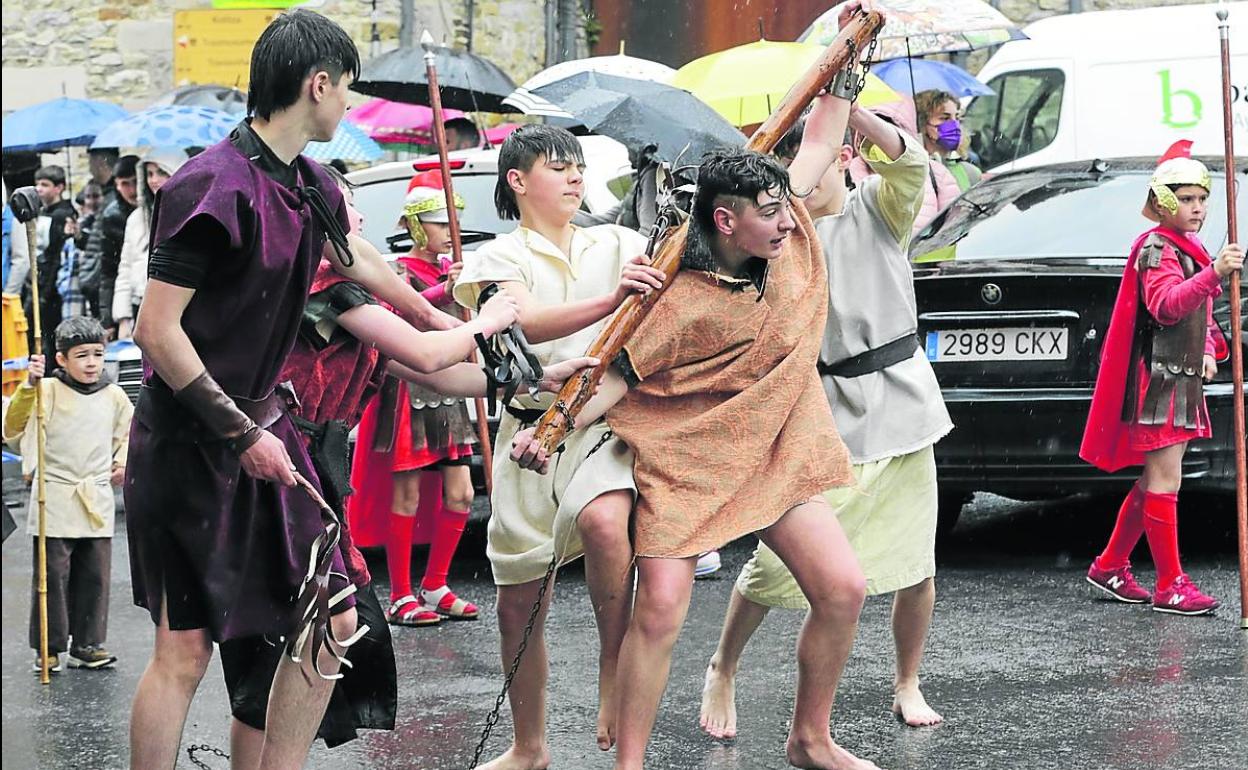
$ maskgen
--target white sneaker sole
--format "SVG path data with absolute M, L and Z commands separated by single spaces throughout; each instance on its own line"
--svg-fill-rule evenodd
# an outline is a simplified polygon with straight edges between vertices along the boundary
M 1127 598 L 1120 595 L 1093 580 L 1091 577 L 1085 576 L 1086 581 L 1091 585 L 1095 587 L 1114 599 L 1120 602 L 1130 604 L 1143 604 L 1151 601 L 1151 597 L 1149 598 L 1136 600 Z
M 1212 607 L 1205 609 L 1193 611 L 1186 611 L 1164 607 L 1159 607 L 1155 605 L 1152 608 L 1154 612 L 1186 616 L 1197 616 L 1210 614 L 1216 610 L 1217 606 Z

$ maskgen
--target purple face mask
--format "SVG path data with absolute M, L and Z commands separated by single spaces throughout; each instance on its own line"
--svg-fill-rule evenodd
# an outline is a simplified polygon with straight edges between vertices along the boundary
M 950 119 L 941 123 L 937 128 L 937 143 L 943 148 L 950 151 L 957 149 L 961 142 L 962 138 L 962 129 L 960 123 L 957 119 Z

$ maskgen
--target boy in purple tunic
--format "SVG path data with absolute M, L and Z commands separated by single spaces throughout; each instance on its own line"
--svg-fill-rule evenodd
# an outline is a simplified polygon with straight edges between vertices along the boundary
M 329 140 L 346 110 L 347 87 L 358 72 L 358 51 L 342 28 L 311 11 L 297 10 L 278 16 L 259 38 L 252 55 L 248 118 L 225 140 L 192 159 L 160 190 L 153 214 L 149 284 L 133 337 L 144 353 L 147 374 L 134 421 L 125 491 L 135 603 L 148 609 L 156 626 L 155 651 L 136 691 L 131 722 L 131 767 L 173 767 L 187 710 L 212 654 L 213 642 L 264 635 L 273 640 L 298 639 L 274 676 L 260 767 L 300 767 L 329 698 L 344 645 L 356 630 L 356 616 L 338 549 L 323 564 L 312 626 L 295 613 L 310 561 L 327 532 L 319 508 L 296 484 L 296 474 L 320 486 L 300 435 L 287 413 L 294 399 L 277 381 L 294 342 L 317 266 L 326 254 L 340 272 L 415 316 L 426 309 L 378 258 L 354 259 L 346 237 L 348 223 L 341 193 L 323 169 L 299 155 L 308 142 Z M 447 326 L 430 312 L 425 326 Z

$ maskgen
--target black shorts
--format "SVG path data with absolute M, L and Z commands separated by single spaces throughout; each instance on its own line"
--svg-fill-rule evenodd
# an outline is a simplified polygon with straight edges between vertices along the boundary
M 369 626 L 369 631 L 347 651 L 347 657 L 353 664 L 336 683 L 317 735 L 331 748 L 356 739 L 356 729 L 394 730 L 397 706 L 397 673 L 389 626 L 370 584 L 355 593 L 358 624 Z M 251 637 L 223 642 L 219 645 L 225 681 L 234 718 L 255 729 L 264 730 L 269 694 L 274 676 L 284 648 L 282 644 L 271 644 L 264 638 Z
M 472 454 L 460 456 L 456 458 L 443 458 L 427 466 L 420 468 L 421 471 L 431 471 L 443 467 L 471 466 L 472 460 Z

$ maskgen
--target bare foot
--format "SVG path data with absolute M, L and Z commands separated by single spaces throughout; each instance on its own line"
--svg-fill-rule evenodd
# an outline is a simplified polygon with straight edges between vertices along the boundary
M 905 724 L 912 727 L 934 726 L 943 722 L 943 717 L 929 706 L 920 690 L 917 686 L 900 688 L 896 690 L 892 710 L 899 720 Z
M 599 685 L 599 708 L 597 724 L 597 744 L 599 749 L 603 751 L 609 751 L 615 743 L 616 710 L 615 683 L 615 665 L 604 665 L 600 660 Z
M 735 676 L 725 673 L 713 662 L 707 667 L 701 705 L 700 720 L 700 727 L 711 736 L 718 739 L 734 739 L 737 733 L 737 716 L 735 704 Z
M 806 770 L 882 770 L 876 764 L 868 760 L 858 758 L 838 745 L 828 736 L 812 741 L 801 740 L 790 734 L 786 747 L 786 754 L 788 761 L 792 766 Z
M 513 745 L 505 753 L 490 761 L 478 766 L 475 770 L 547 770 L 550 763 L 549 752 L 544 746 L 536 751 L 522 751 Z

